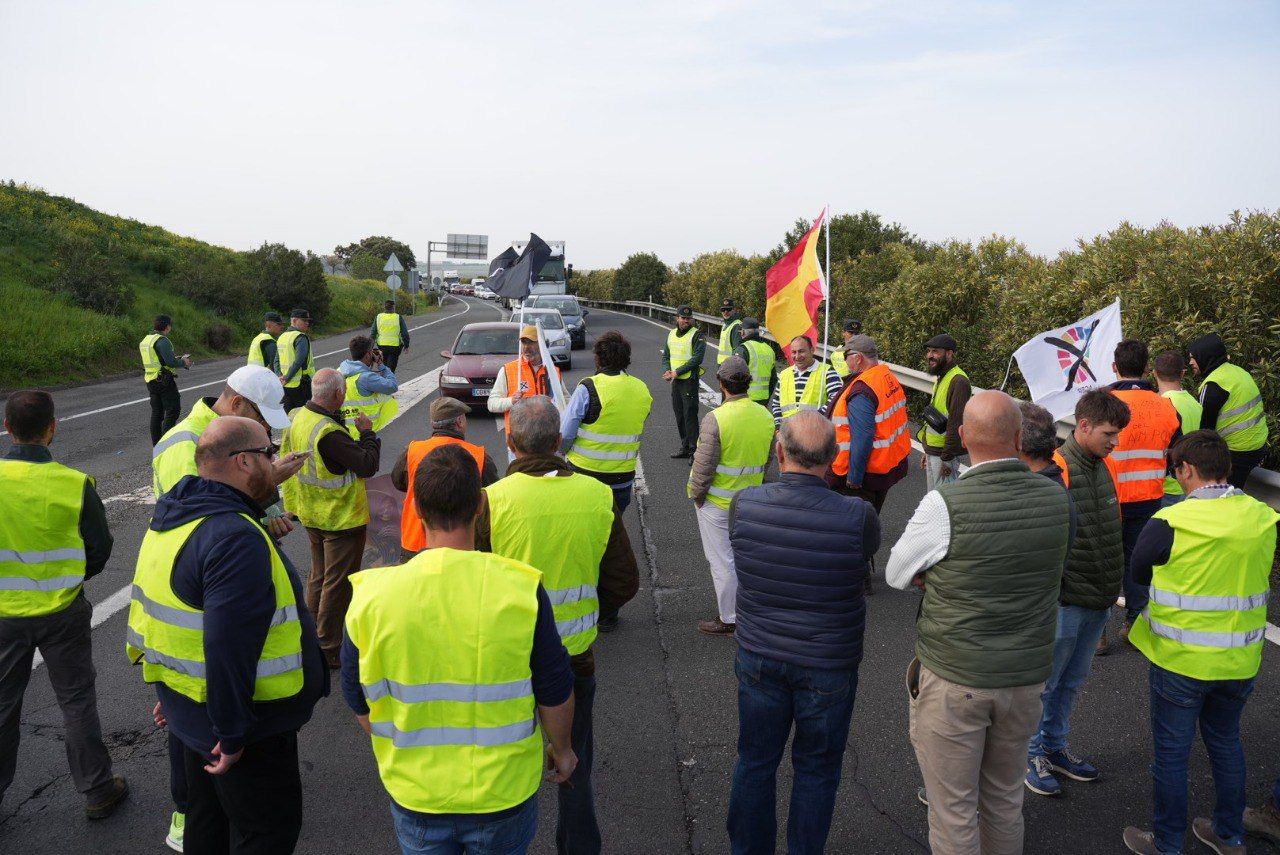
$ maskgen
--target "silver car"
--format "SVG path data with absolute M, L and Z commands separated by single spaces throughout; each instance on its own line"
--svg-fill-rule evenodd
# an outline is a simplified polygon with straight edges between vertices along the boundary
M 552 309 L 521 308 L 514 311 L 511 320 L 522 325 L 527 324 L 540 325 L 544 332 L 549 353 L 557 367 L 566 371 L 572 369 L 572 346 L 569 332 L 559 311 Z

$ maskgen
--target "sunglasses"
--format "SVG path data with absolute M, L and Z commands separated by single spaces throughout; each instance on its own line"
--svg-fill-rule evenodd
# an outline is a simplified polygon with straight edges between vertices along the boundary
M 273 457 L 278 453 L 280 446 L 274 443 L 270 443 L 266 446 L 261 448 L 243 449 L 228 453 L 228 458 L 244 453 L 263 455 L 269 458 Z

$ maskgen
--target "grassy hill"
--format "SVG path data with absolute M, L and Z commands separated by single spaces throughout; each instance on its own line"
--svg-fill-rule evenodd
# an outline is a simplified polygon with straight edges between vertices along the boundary
M 275 244 L 250 252 L 240 252 L 179 235 L 134 220 L 108 215 L 69 199 L 10 182 L 0 184 L 0 341 L 0 391 L 63 384 L 140 369 L 137 345 L 159 312 L 173 316 L 175 348 L 200 360 L 244 351 L 269 307 L 286 312 L 295 305 L 306 305 L 317 319 L 316 332 L 324 334 L 367 325 L 388 292 L 381 282 L 323 275 L 316 258 Z

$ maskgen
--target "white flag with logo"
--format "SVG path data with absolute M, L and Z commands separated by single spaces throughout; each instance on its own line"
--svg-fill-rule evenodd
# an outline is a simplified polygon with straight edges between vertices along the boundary
M 1115 346 L 1122 340 L 1121 307 L 1119 298 L 1107 307 L 1072 324 L 1036 335 L 1013 354 L 1028 385 L 1033 401 L 1045 407 L 1058 419 L 1073 414 L 1077 399 L 1085 392 L 1106 386 L 1118 379 L 1112 369 Z
M 547 370 L 548 382 L 552 400 L 559 411 L 563 414 L 567 406 L 561 381 L 560 382 L 558 369 L 555 365 L 546 343 L 546 334 L 540 320 L 536 324 L 539 335 L 538 341 L 541 359 Z

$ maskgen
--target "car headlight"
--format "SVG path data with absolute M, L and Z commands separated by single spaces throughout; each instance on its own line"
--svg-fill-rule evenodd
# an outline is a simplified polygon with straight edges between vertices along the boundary
M 466 377 L 446 374 L 441 374 L 441 382 L 445 383 L 460 384 L 467 384 L 470 382 Z

